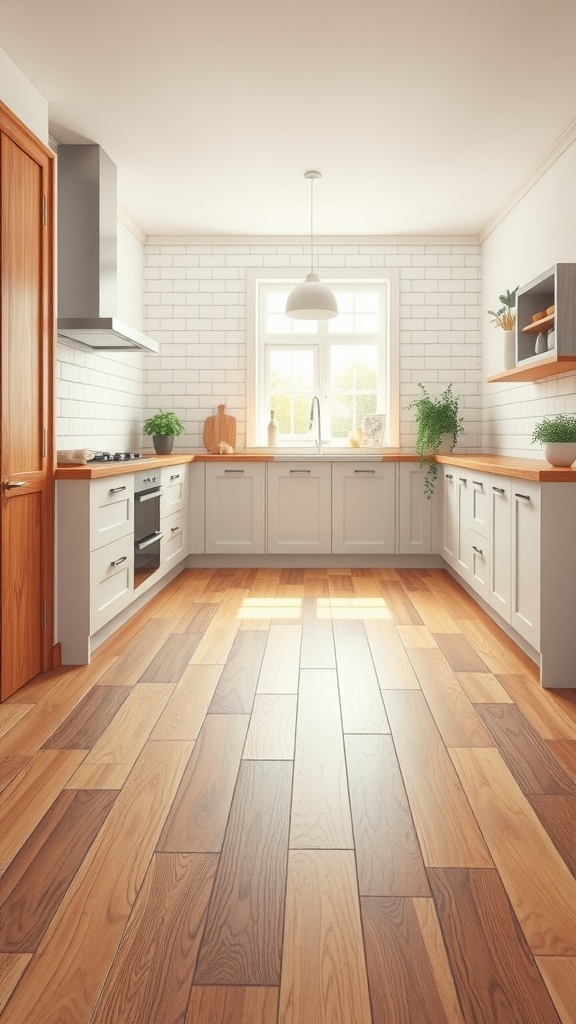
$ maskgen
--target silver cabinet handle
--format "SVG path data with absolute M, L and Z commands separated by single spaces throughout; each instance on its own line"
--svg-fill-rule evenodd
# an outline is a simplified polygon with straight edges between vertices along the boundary
M 483 555 L 483 551 L 476 546 L 474 545 L 472 545 L 472 550 L 476 552 L 478 554 L 482 556 Z
M 174 474 L 170 476 L 170 480 L 172 481 L 180 479 L 180 474 Z
M 483 487 L 483 482 L 475 480 L 472 481 L 474 485 L 482 489 Z
M 148 493 L 139 494 L 135 495 L 135 501 L 139 503 L 154 499 L 158 499 L 161 493 L 161 489 L 157 489 Z
M 125 485 L 114 488 L 110 488 L 109 493 L 112 494 L 119 493 L 126 490 L 126 485 Z
M 123 556 L 113 561 L 111 561 L 110 565 L 111 567 L 115 567 L 121 564 L 127 560 L 127 556 Z
M 374 475 L 376 470 L 372 469 L 354 469 L 354 473 L 357 474 L 365 474 Z
M 459 481 L 467 485 L 468 480 L 465 478 L 459 477 Z
M 308 469 L 291 469 L 289 474 L 310 474 L 312 470 Z
M 492 488 L 493 492 L 495 492 L 499 494 L 503 494 L 505 493 L 505 489 L 500 487 L 497 487 L 493 485 Z
M 453 479 L 453 474 L 449 473 L 451 474 L 446 473 L 445 476 L 446 479 L 451 480 Z
M 179 531 L 180 529 L 181 528 L 177 526 L 173 526 L 171 529 L 171 533 L 174 533 Z
M 12 482 L 6 482 L 4 485 L 5 489 L 13 489 L 26 487 L 27 485 L 26 481 L 16 481 Z
M 527 495 L 519 493 L 515 493 L 515 497 L 518 498 L 528 501 L 532 501 L 529 495 Z
M 226 474 L 238 474 L 242 475 L 245 471 L 242 469 L 225 469 L 224 472 Z
M 138 551 L 140 551 L 149 546 L 163 538 L 163 534 L 159 531 L 154 534 L 138 542 L 136 542 L 135 547 Z

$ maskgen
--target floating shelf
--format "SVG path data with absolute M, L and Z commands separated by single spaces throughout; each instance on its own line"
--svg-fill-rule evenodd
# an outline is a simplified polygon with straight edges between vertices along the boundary
M 547 378 L 571 371 L 576 371 L 576 356 L 560 356 L 553 352 L 548 352 L 531 360 L 526 359 L 514 368 L 489 376 L 486 382 L 511 381 L 533 381 Z
M 522 333 L 539 333 L 543 328 L 549 329 L 554 326 L 555 314 L 551 314 L 537 321 L 533 322 L 522 328 Z

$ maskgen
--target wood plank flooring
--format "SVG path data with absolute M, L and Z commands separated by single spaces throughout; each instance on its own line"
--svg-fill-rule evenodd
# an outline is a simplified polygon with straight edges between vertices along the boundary
M 9 698 L 0 708 L 0 1024 L 396 1024 L 576 1024 L 576 691 L 542 691 L 527 659 L 443 570 L 267 569 L 185 570 L 96 653 L 90 666 L 48 672 Z

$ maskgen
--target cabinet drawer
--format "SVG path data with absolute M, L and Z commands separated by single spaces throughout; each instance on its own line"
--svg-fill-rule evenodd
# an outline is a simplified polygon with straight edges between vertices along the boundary
M 134 479 L 132 474 L 93 480 L 90 484 L 90 550 L 93 551 L 133 532 L 133 509 Z
M 133 534 L 128 536 L 98 549 L 92 552 L 90 558 L 90 634 L 94 633 L 133 601 L 133 579 L 134 563 Z
M 163 518 L 185 508 L 187 504 L 188 466 L 184 464 L 179 466 L 168 466 L 162 467 L 161 474 L 162 491 L 161 502 L 161 517 Z
M 161 561 L 161 572 L 167 571 L 187 556 L 187 523 L 186 514 L 184 510 L 162 520 Z

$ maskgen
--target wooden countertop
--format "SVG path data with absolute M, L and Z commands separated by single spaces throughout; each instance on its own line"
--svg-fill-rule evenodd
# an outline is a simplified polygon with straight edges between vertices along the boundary
M 239 452 L 232 455 L 214 455 L 200 451 L 175 452 L 169 456 L 145 455 L 140 459 L 128 462 L 88 463 L 84 465 L 59 465 L 54 476 L 59 480 L 87 480 L 136 472 L 143 469 L 153 469 L 196 461 L 203 462 L 225 461 L 236 462 L 267 462 L 276 459 L 273 454 Z M 437 462 L 494 474 L 544 482 L 576 482 L 576 468 L 556 468 L 541 460 L 494 455 L 452 453 L 448 455 L 436 455 Z M 418 456 L 411 452 L 402 452 L 397 450 L 380 454 L 381 461 L 398 461 L 407 462 L 418 461 Z M 366 451 L 358 451 L 358 460 L 362 459 Z M 298 455 L 294 454 L 294 461 L 298 461 Z M 336 453 L 333 461 L 339 461 Z

